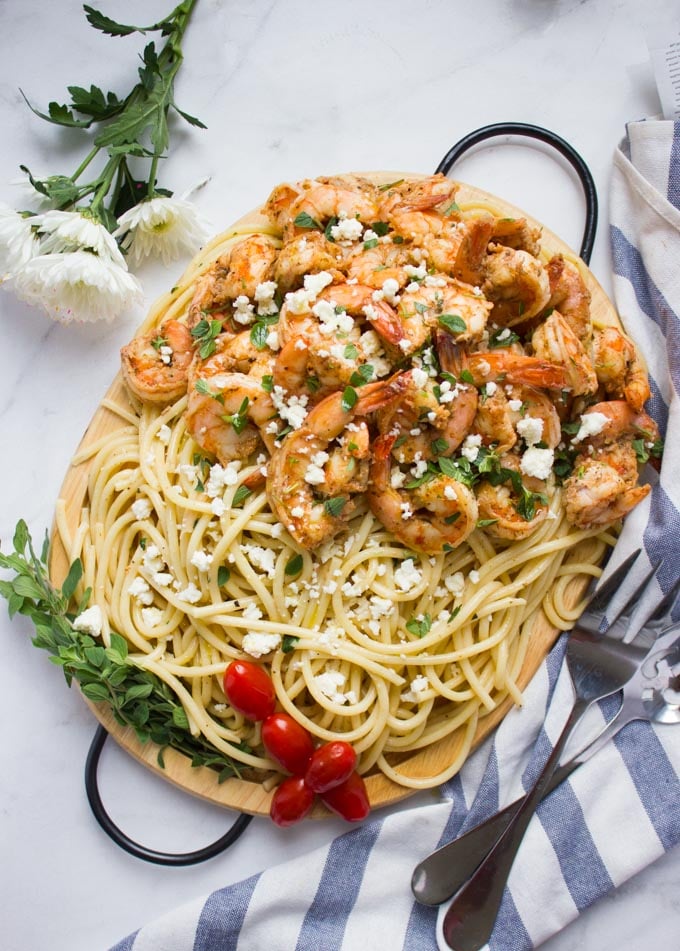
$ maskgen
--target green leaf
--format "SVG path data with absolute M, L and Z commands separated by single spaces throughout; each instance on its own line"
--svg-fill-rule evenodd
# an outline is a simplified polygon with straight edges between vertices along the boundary
M 440 314 L 437 319 L 439 324 L 448 331 L 454 334 L 459 334 L 467 331 L 467 325 L 461 316 L 452 314 Z
M 42 598 L 44 593 L 41 587 L 32 577 L 26 576 L 20 576 L 15 581 L 13 587 L 15 594 L 24 598 L 29 598 L 38 600 Z
M 334 518 L 340 514 L 348 501 L 347 498 L 340 496 L 341 497 L 336 497 L 325 500 L 324 507 L 325 512 L 330 516 Z
M 358 395 L 355 389 L 350 386 L 348 386 L 344 389 L 341 401 L 341 407 L 344 412 L 349 412 L 356 404 L 358 399 Z
M 89 699 L 95 702 L 109 702 L 111 698 L 110 692 L 104 684 L 93 682 L 81 684 L 81 689 L 84 695 Z
M 295 227 L 312 230 L 324 230 L 321 224 L 313 218 L 306 212 L 300 212 L 294 220 Z
M 426 613 L 419 619 L 413 618 L 406 623 L 406 629 L 415 636 L 422 638 L 430 631 L 432 624 L 432 620 L 430 615 Z
M 62 594 L 68 601 L 72 597 L 78 584 L 82 577 L 83 571 L 81 559 L 76 559 L 71 565 L 68 573 L 62 585 Z
M 189 727 L 189 721 L 186 713 L 183 707 L 177 706 L 172 709 L 172 719 L 173 725 L 179 728 L 187 730 Z
M 88 21 L 94 28 L 111 36 L 126 36 L 136 32 L 145 32 L 142 28 L 120 24 L 88 5 L 83 6 Z
M 13 537 L 13 543 L 14 549 L 17 554 L 21 555 L 25 552 L 29 537 L 28 528 L 26 522 L 21 519 L 16 525 Z
M 98 86 L 91 85 L 89 90 L 76 86 L 67 87 L 72 99 L 72 106 L 79 113 L 90 116 L 96 121 L 102 121 L 111 117 L 121 110 L 125 105 L 124 101 L 118 99 L 115 93 L 109 91 L 106 96 Z
M 372 238 L 363 242 L 363 246 L 364 250 L 369 250 L 378 246 L 378 238 Z
M 290 558 L 285 567 L 284 572 L 286 576 L 296 576 L 301 572 L 303 565 L 303 557 L 299 552 L 297 554 Z
M 92 119 L 83 120 L 75 118 L 71 110 L 66 105 L 51 101 L 48 105 L 48 113 L 46 114 L 35 108 L 30 102 L 21 88 L 19 91 L 31 111 L 36 115 L 46 121 L 58 125 L 73 128 L 81 128 L 85 129 L 90 127 L 92 123 Z
M 506 348 L 519 341 L 520 337 L 515 333 L 506 328 L 498 327 L 490 334 L 488 343 L 489 349 Z
M 180 109 L 173 100 L 171 104 L 173 109 L 192 126 L 207 130 L 207 126 L 202 121 Z
M 262 389 L 268 393 L 272 393 L 274 384 L 273 381 L 273 376 L 268 374 L 262 377 L 261 382 Z
M 381 237 L 387 234 L 389 230 L 389 223 L 382 221 L 376 221 L 371 224 L 370 227 L 379 237 Z
M 217 580 L 218 586 L 222 587 L 229 581 L 230 575 L 230 570 L 226 566 L 222 565 L 218 569 L 217 576 Z
M 233 496 L 232 507 L 236 508 L 243 504 L 244 501 L 252 494 L 252 490 L 244 485 L 240 485 Z
M 284 635 L 282 642 L 281 649 L 283 653 L 289 653 L 294 651 L 299 641 L 299 637 L 291 635 Z

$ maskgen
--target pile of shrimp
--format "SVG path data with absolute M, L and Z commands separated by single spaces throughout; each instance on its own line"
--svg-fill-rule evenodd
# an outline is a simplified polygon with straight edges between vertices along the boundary
M 615 327 L 594 328 L 590 312 L 590 294 L 577 267 L 558 254 L 548 260 L 541 248 L 541 232 L 524 219 L 499 218 L 487 211 L 465 212 L 456 204 L 457 183 L 439 175 L 378 185 L 358 176 L 319 178 L 275 187 L 263 210 L 280 239 L 257 233 L 240 240 L 199 279 L 187 315 L 165 321 L 121 350 L 124 379 L 135 397 L 165 404 L 187 394 L 186 427 L 201 451 L 221 463 L 267 457 L 250 481 L 265 480 L 269 505 L 298 545 L 312 551 L 339 533 L 361 506 L 366 506 L 391 534 L 410 549 L 431 554 L 456 548 L 477 528 L 500 540 L 527 538 L 550 513 L 551 499 L 559 491 L 567 520 L 579 528 L 605 527 L 628 513 L 650 490 L 638 484 L 640 463 L 659 451 L 659 429 L 643 408 L 650 394 L 646 372 L 632 343 Z

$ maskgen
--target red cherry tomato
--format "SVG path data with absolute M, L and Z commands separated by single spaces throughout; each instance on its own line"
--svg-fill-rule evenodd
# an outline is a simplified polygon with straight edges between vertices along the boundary
M 303 819 L 310 812 L 316 795 L 305 785 L 303 777 L 291 777 L 284 780 L 276 789 L 270 807 L 270 817 L 278 826 L 285 827 L 293 824 Z
M 248 719 L 256 721 L 263 720 L 275 710 L 276 697 L 273 682 L 267 673 L 261 666 L 247 661 L 235 660 L 228 665 L 224 677 L 224 691 L 232 707 Z
M 356 765 L 356 754 L 352 746 L 344 741 L 332 741 L 322 745 L 314 751 L 305 773 L 305 783 L 316 793 L 323 794 L 345 782 L 351 775 Z
M 265 719 L 262 725 L 262 742 L 268 754 L 272 758 L 286 770 L 297 776 L 302 775 L 314 751 L 314 745 L 310 734 L 292 717 L 285 713 L 278 712 L 270 715 Z
M 363 779 L 358 773 L 353 772 L 345 782 L 323 794 L 321 798 L 326 806 L 346 820 L 352 822 L 357 822 L 365 819 L 370 810 L 370 806 L 366 789 Z

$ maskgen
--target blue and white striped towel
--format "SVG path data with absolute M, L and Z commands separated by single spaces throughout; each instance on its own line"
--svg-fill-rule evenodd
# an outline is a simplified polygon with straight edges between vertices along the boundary
M 442 789 L 445 801 L 390 815 L 380 815 L 316 851 L 220 890 L 146 926 L 116 945 L 115 951 L 339 951 L 362 951 L 369 947 L 426 951 L 437 948 L 437 910 L 414 904 L 410 890 L 411 870 L 433 848 L 472 826 L 520 794 L 532 782 L 565 720 L 573 698 L 563 660 L 564 638 L 556 646 L 528 688 L 524 709 L 511 712 L 494 736 L 472 756 L 461 773 Z M 637 723 L 630 726 L 541 805 L 514 865 L 490 946 L 491 951 L 522 951 L 539 945 L 599 898 L 649 864 L 680 840 L 680 731 Z M 614 161 L 611 200 L 611 230 L 617 307 L 629 332 L 641 346 L 652 376 L 651 410 L 662 430 L 680 434 L 680 267 L 680 123 L 648 121 L 632 123 Z M 659 485 L 628 521 L 616 556 L 644 541 L 644 553 L 651 562 L 666 557 L 659 581 L 666 592 L 680 569 L 680 441 L 668 440 Z M 601 724 L 612 709 L 591 712 Z

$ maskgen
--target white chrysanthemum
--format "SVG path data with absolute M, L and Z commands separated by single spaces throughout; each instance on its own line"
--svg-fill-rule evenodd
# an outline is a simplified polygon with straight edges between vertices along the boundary
M 194 253 L 205 240 L 206 230 L 197 210 L 191 202 L 171 197 L 159 196 L 139 203 L 119 217 L 119 226 L 113 235 L 122 239 L 121 246 L 128 254 L 130 261 L 134 266 L 150 255 L 159 255 L 166 265 L 185 252 Z
M 6 205 L 0 203 L 0 281 L 9 278 L 33 257 L 40 253 L 39 242 L 32 227 L 34 219 L 30 217 L 25 217 Z
M 119 264 L 88 251 L 79 250 L 68 253 L 56 253 L 40 255 L 32 259 L 16 273 L 13 289 L 19 298 L 31 304 L 43 307 L 51 317 L 65 323 L 75 320 L 90 322 L 112 319 L 141 299 L 142 295 L 140 284 L 127 270 L 125 263 Z
M 34 222 L 38 227 L 42 238 L 41 253 L 47 254 L 82 251 L 92 251 L 103 260 L 108 260 L 124 266 L 124 259 L 115 239 L 102 223 L 78 211 L 71 212 L 51 210 L 33 218 Z

